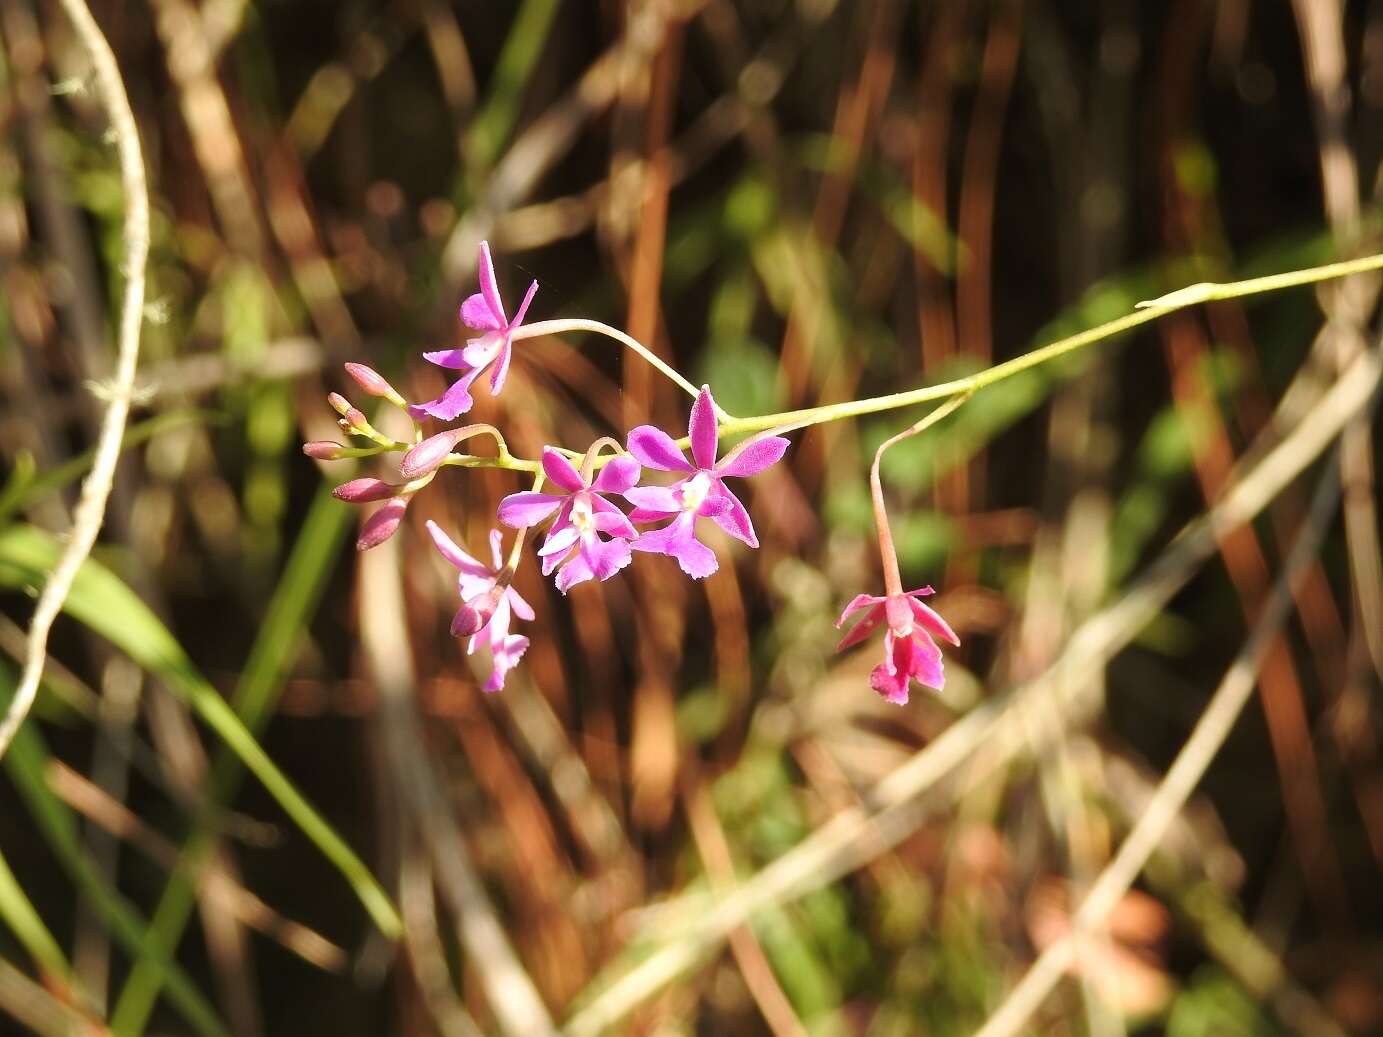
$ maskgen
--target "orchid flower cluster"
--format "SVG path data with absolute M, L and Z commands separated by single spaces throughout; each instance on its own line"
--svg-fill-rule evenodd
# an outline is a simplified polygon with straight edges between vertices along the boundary
M 396 533 L 411 501 L 444 467 L 489 464 L 533 474 L 533 488 L 505 496 L 496 513 L 499 524 L 517 531 L 506 558 L 501 529 L 490 530 L 488 564 L 468 553 L 433 521 L 425 525 L 436 549 L 456 570 L 460 606 L 451 623 L 452 636 L 468 639 L 467 652 L 487 647 L 492 669 L 483 690 L 498 691 L 529 645 L 528 637 L 510 632 L 514 620 L 533 621 L 534 608 L 511 586 L 529 530 L 549 522 L 537 558 L 562 595 L 581 582 L 610 579 L 632 563 L 634 552 L 669 555 L 694 580 L 715 574 L 721 561 L 702 537 L 708 521 L 752 549 L 760 544 L 746 506 L 725 481 L 755 477 L 781 460 L 791 442 L 783 434 L 810 422 L 784 423 L 765 428 L 722 453 L 720 439 L 725 416 L 706 385 L 697 390 L 627 335 L 593 322 L 523 323 L 539 286 L 533 280 L 512 319 L 505 312 L 488 243 L 480 243 L 477 291 L 460 308 L 461 323 L 478 333 L 462 347 L 423 353 L 424 360 L 459 375 L 438 398 L 420 403 L 409 402 L 375 370 L 358 363 L 344 366 L 360 390 L 404 410 L 415 424 L 412 442 L 399 442 L 377 430 L 362 411 L 336 392 L 328 396 L 344 433 L 369 444 L 352 448 L 336 442 L 307 442 L 303 452 L 321 461 L 403 452 L 397 479 L 357 478 L 335 487 L 334 496 L 352 504 L 383 503 L 364 520 L 356 546 L 362 551 L 378 546 Z M 640 352 L 693 396 L 685 448 L 664 430 L 647 424 L 628 431 L 623 442 L 604 436 L 581 453 L 547 445 L 537 462 L 512 456 L 498 428 L 476 423 L 425 434 L 426 422 L 453 423 L 473 407 L 472 387 L 488 370 L 491 395 L 503 392 L 516 341 L 554 332 L 571 323 L 605 333 Z M 940 691 L 945 673 L 936 638 L 959 644 L 947 622 L 918 599 L 933 592 L 929 587 L 904 593 L 878 478 L 879 458 L 890 445 L 928 425 L 937 412 L 880 448 L 870 474 L 885 577 L 885 596 L 859 595 L 848 604 L 837 626 L 862 609 L 868 612 L 840 643 L 838 651 L 859 643 L 886 621 L 884 660 L 871 673 L 871 686 L 891 703 L 906 704 L 911 680 Z M 453 452 L 464 441 L 481 435 L 493 438 L 499 454 L 491 460 Z

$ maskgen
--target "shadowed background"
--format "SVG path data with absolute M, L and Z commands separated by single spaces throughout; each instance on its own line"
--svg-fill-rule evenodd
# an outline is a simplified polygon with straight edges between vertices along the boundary
M 537 278 L 530 318 L 591 317 L 627 329 L 739 416 L 881 394 L 974 372 L 1190 282 L 1252 276 L 1377 250 L 1374 188 L 1383 147 L 1383 6 L 1372 2 L 732 0 L 609 2 L 101 0 L 92 6 L 118 57 L 142 135 L 154 210 L 140 394 L 96 559 L 121 585 L 77 588 L 25 738 L 7 756 L 0 825 L 4 1025 L 64 1032 L 63 1002 L 101 1032 L 276 1034 L 591 1034 L 606 1010 L 616 1033 L 964 1035 L 985 1021 L 1036 954 L 1068 933 L 1072 910 L 1136 821 L 1256 618 L 1307 510 L 1306 479 L 1234 535 L 1107 667 L 1066 668 L 1050 701 L 1023 700 L 1017 744 L 976 741 L 967 766 L 889 806 L 888 777 L 970 710 L 1049 670 L 1077 628 L 1120 594 L 1222 490 L 1290 385 L 1330 364 L 1329 335 L 1373 344 L 1372 298 L 1345 315 L 1330 289 L 1305 289 L 1191 310 L 985 390 L 941 426 L 892 450 L 882 469 L 906 586 L 931 583 L 963 646 L 947 653 L 946 692 L 892 708 L 867 687 L 878 644 L 833 657 L 839 607 L 881 584 L 865 473 L 876 445 L 921 415 L 906 411 L 805 430 L 780 466 L 744 485 L 763 546 L 753 553 L 720 536 L 721 572 L 695 584 L 659 555 L 562 599 L 528 559 L 515 584 L 538 609 L 526 658 L 495 697 L 448 631 L 456 587 L 421 527 L 431 517 L 477 554 L 516 473 L 450 469 L 416 499 L 398 536 L 362 557 L 350 550 L 361 510 L 330 499 L 329 487 L 387 463 L 309 462 L 300 442 L 338 437 L 325 392 L 360 395 L 340 363 L 368 363 L 417 401 L 446 386 L 419 354 L 463 339 L 456 315 L 488 239 L 509 305 Z M 1383 1030 L 1383 796 L 1378 698 L 1383 632 L 1372 485 L 1368 464 L 1346 471 L 1350 536 L 1337 520 L 1260 672 L 1257 695 L 1088 956 L 1030 1024 L 1041 1034 L 1365 1034 Z M 111 367 L 122 219 L 120 181 L 83 55 L 51 3 L 0 0 L 0 686 L 13 685 L 36 571 L 32 548 L 66 529 Z M 690 401 L 638 358 L 601 338 L 520 341 L 504 396 L 479 391 L 472 420 L 495 422 L 521 457 L 651 423 L 679 431 Z M 268 752 L 368 862 L 401 907 L 408 936 L 387 943 L 316 849 L 168 690 L 195 684 L 229 697 Z M 747 924 L 699 928 L 714 895 L 784 859 L 791 878 L 758 888 Z M 71 983 L 14 926 L 25 894 L 73 967 Z M 653 953 L 677 964 L 624 1003 L 618 980 Z M 180 984 L 209 1003 L 209 1020 L 178 1000 Z M 833 842 L 831 824 L 855 815 L 863 826 Z

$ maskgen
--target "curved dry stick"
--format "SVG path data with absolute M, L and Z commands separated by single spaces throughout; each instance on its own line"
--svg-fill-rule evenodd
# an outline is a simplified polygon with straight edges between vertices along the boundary
M 113 52 L 83 0 L 59 0 L 93 62 L 96 89 L 109 118 L 119 154 L 121 178 L 125 194 L 124 267 L 127 277 L 119 327 L 116 371 L 99 434 L 95 458 L 74 513 L 69 543 L 38 600 L 29 631 L 25 663 L 19 686 L 0 727 L 0 757 L 4 754 L 33 704 L 44 668 L 48 634 L 101 528 L 128 415 L 136 371 L 143 314 L 146 263 L 149 246 L 149 207 L 146 176 L 135 122 Z
M 1068 969 L 1079 962 L 1079 945 L 1085 930 L 1104 919 L 1132 885 L 1193 792 L 1229 734 L 1253 692 L 1259 671 L 1292 606 L 1292 586 L 1316 557 L 1340 499 L 1338 462 L 1327 465 L 1305 527 L 1290 555 L 1259 620 L 1155 794 L 1113 859 L 1100 875 L 1072 919 L 1071 932 L 1045 950 L 975 1037 L 1009 1037 L 1020 1030 Z

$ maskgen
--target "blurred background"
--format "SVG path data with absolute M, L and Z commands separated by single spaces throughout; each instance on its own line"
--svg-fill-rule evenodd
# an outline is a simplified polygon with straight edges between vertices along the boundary
M 325 392 L 361 396 L 340 365 L 363 361 L 420 401 L 446 386 L 419 354 L 456 343 L 481 239 L 490 241 L 509 305 L 537 278 L 531 318 L 592 317 L 628 329 L 739 416 L 890 392 L 974 372 L 1196 280 L 1230 280 L 1377 250 L 1374 193 L 1383 145 L 1383 5 L 1371 0 L 943 0 L 513 0 L 94 0 L 128 86 L 149 170 L 154 226 L 138 401 L 93 569 L 55 630 L 44 687 L 0 788 L 0 1031 L 264 1034 L 971 1034 L 1038 954 L 1069 931 L 1072 911 L 1143 811 L 1247 634 L 1302 522 L 1319 464 L 1183 579 L 1166 605 L 1110 644 L 1111 661 L 1065 663 L 1072 633 L 1119 604 L 1273 425 L 1278 400 L 1369 333 L 1374 284 L 1346 314 L 1329 290 L 1302 289 L 1187 311 L 982 392 L 944 424 L 890 452 L 883 472 L 907 587 L 930 583 L 959 635 L 944 693 L 892 708 L 867 686 L 879 644 L 834 657 L 838 609 L 881 584 L 865 475 L 874 446 L 921 414 L 900 412 L 800 432 L 784 463 L 746 485 L 762 548 L 715 540 L 721 572 L 697 584 L 655 555 L 563 599 L 528 560 L 515 584 L 538 609 L 527 657 L 494 697 L 449 629 L 456 585 L 421 528 L 430 517 L 479 554 L 500 497 L 523 487 L 514 472 L 449 470 L 415 500 L 397 537 L 363 556 L 351 549 L 362 510 L 330 499 L 331 486 L 388 464 L 308 461 L 302 441 L 339 438 Z M 1347 476 L 1351 526 L 1334 521 L 1240 721 L 1092 947 L 1028 1024 L 1034 1034 L 1383 1034 L 1383 793 L 1377 521 L 1367 463 Z M 114 154 L 82 49 L 50 0 L 0 0 L 0 687 L 14 687 L 34 587 L 69 520 L 112 368 L 124 205 Z M 473 419 L 497 423 L 517 455 L 687 418 L 683 394 L 608 340 L 574 336 L 520 342 L 504 396 L 479 392 Z M 366 861 L 401 907 L 406 937 L 387 942 L 319 851 L 182 704 L 208 689 L 232 702 L 267 752 Z M 976 737 L 944 771 L 918 775 L 942 733 L 984 709 L 1002 713 L 1005 737 Z M 1353 440 L 1368 463 L 1376 425 Z

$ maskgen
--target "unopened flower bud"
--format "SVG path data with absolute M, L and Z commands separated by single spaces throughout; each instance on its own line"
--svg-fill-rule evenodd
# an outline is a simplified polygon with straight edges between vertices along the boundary
M 345 370 L 360 387 L 369 395 L 385 399 L 398 406 L 406 406 L 403 397 L 377 372 L 368 366 L 356 363 L 345 363 Z
M 364 551 L 377 546 L 387 540 L 397 531 L 408 505 L 409 496 L 397 496 L 392 498 L 365 521 L 356 544 L 357 550 Z
M 342 456 L 342 452 L 345 448 L 340 444 L 332 441 L 314 441 L 303 444 L 303 453 L 309 457 L 320 460 L 331 460 L 338 459 Z
M 445 459 L 460 439 L 471 431 L 470 429 L 453 429 L 430 437 L 415 446 L 404 455 L 400 465 L 401 475 L 409 481 L 436 469 Z
M 369 422 L 363 412 L 354 407 L 350 407 L 344 414 L 342 419 L 351 429 L 358 430 L 366 430 L 370 428 Z
M 332 492 L 333 496 L 345 502 L 358 504 L 386 499 L 397 494 L 399 487 L 376 478 L 367 477 L 349 481 L 334 488 Z
M 496 584 L 488 591 L 464 603 L 454 616 L 450 628 L 451 634 L 456 637 L 467 637 L 477 633 L 489 623 L 505 594 L 505 588 Z
M 340 394 L 335 392 L 330 392 L 327 398 L 331 407 L 344 417 L 353 409 L 352 405 L 345 397 Z

